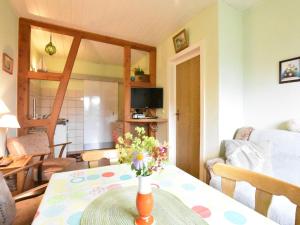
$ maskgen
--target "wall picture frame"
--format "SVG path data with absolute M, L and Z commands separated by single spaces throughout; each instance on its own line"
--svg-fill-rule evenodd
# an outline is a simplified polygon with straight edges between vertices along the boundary
M 13 59 L 5 53 L 3 53 L 2 62 L 2 67 L 3 71 L 4 71 L 12 75 L 13 73 Z
M 181 30 L 178 34 L 177 34 L 173 37 L 173 41 L 176 54 L 177 53 L 188 47 L 189 45 L 188 37 L 186 29 Z
M 294 57 L 296 58 L 292 58 L 285 60 L 279 62 L 279 82 L 280 84 L 294 82 L 299 82 L 300 80 L 300 57 Z

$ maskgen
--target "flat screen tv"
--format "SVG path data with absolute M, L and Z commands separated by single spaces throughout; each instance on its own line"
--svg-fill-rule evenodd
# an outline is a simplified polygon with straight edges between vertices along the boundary
M 150 108 L 150 109 L 163 108 L 163 88 L 131 88 L 131 108 L 137 109 L 141 109 Z

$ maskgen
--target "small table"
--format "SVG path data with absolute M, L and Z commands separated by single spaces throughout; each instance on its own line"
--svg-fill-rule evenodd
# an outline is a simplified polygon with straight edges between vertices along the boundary
M 0 167 L 0 173 L 1 171 L 4 175 L 9 172 L 13 171 L 13 170 L 21 168 L 25 166 L 29 163 L 32 158 L 32 156 L 31 155 L 28 155 L 24 156 L 10 156 L 9 159 L 10 157 L 13 161 L 12 163 L 5 167 Z M 25 171 L 19 171 L 17 174 L 17 190 L 11 193 L 14 195 L 16 195 L 22 192 L 23 190 L 25 179 Z
M 129 119 L 125 120 L 126 123 L 135 124 L 143 124 L 148 126 L 148 132 L 150 136 L 156 137 L 157 127 L 158 127 L 158 123 L 164 123 L 168 122 L 168 120 L 163 118 L 158 118 L 156 119 Z
M 130 186 L 137 190 L 137 179 L 131 170 L 129 165 L 123 164 L 119 165 L 115 165 L 75 171 L 59 173 L 54 174 L 51 178 L 32 225 L 73 224 L 80 224 L 81 217 L 86 207 L 99 196 L 109 190 L 114 189 L 118 190 L 121 187 L 126 187 Z M 256 224 L 273 225 L 277 224 L 253 210 L 220 192 L 172 165 L 168 165 L 162 172 L 152 175 L 152 184 L 153 188 L 159 188 L 169 192 L 176 196 L 188 207 L 198 214 L 210 225 L 229 225 L 240 224 L 245 225 Z

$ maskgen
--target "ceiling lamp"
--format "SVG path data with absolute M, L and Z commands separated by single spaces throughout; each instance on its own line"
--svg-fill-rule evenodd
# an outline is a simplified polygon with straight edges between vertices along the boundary
M 45 52 L 51 56 L 55 54 L 56 52 L 56 48 L 52 43 L 52 34 L 50 34 L 50 41 L 45 47 Z

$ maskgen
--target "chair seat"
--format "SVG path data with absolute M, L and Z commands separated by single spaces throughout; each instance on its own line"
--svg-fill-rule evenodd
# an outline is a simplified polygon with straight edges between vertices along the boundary
M 43 165 L 43 167 L 55 166 L 66 167 L 73 163 L 76 163 L 76 159 L 74 158 L 50 158 L 52 159 L 48 159 L 44 160 Z
M 74 164 L 76 163 L 76 159 L 72 158 L 55 158 L 51 159 L 47 159 L 43 161 L 42 168 L 42 173 L 43 171 L 42 178 L 42 182 L 49 181 L 52 175 L 53 174 L 59 172 L 65 171 L 65 169 L 74 163 Z M 35 180 L 37 180 L 37 169 L 35 169 L 34 174 L 35 172 L 34 178 L 35 176 Z
M 26 200 L 21 201 L 16 203 L 16 215 L 13 225 L 30 225 L 32 222 L 42 199 L 43 195 L 42 195 Z

